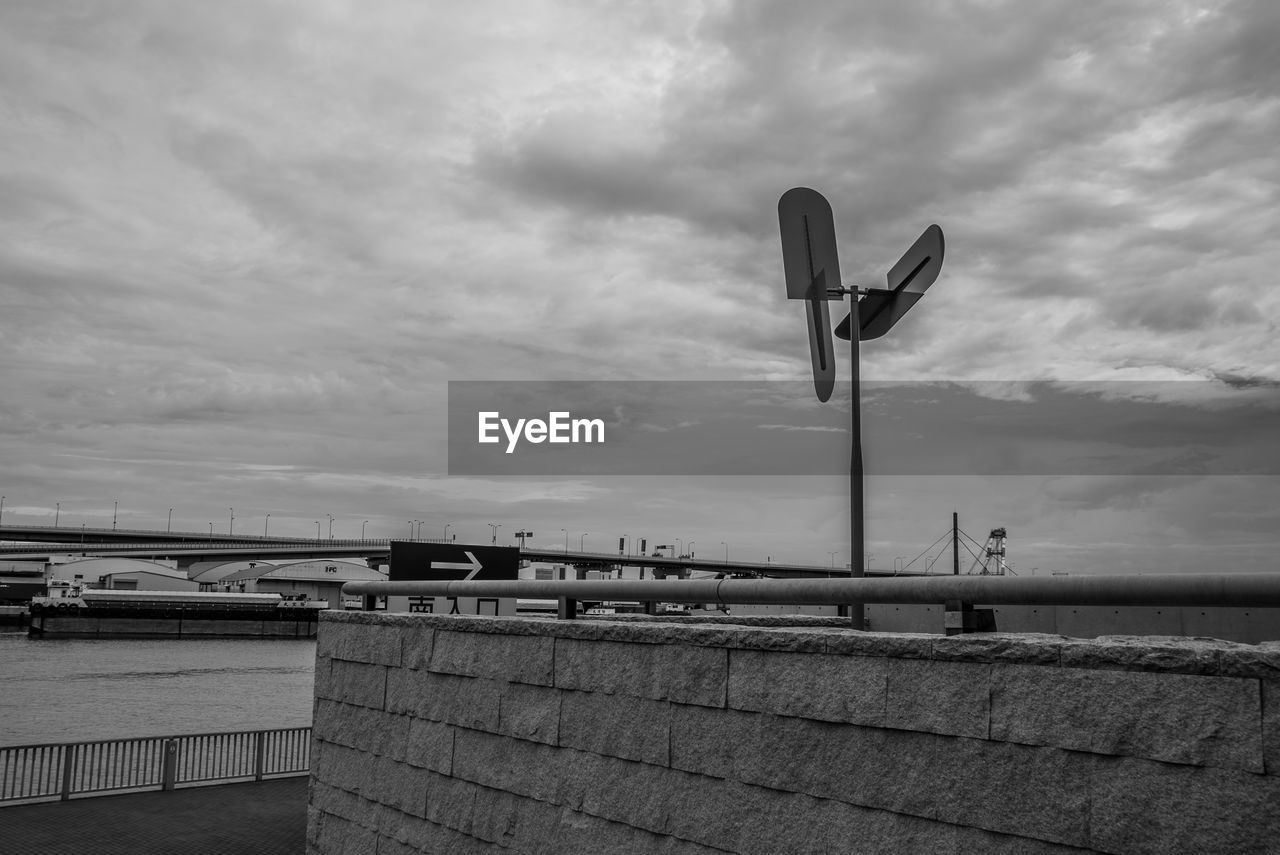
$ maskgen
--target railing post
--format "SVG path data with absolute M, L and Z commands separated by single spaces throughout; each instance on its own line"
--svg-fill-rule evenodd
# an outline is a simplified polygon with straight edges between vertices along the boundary
M 255 781 L 261 781 L 263 777 L 265 750 L 266 736 L 266 731 L 257 731 L 255 734 Z
M 73 770 L 78 752 L 78 747 L 76 744 L 64 745 L 63 758 L 63 769 L 61 795 L 60 797 L 62 801 L 67 801 L 70 797 L 71 786 L 73 778 Z
M 175 789 L 176 783 L 177 759 L 178 750 L 177 739 L 166 739 L 163 745 L 164 756 L 163 757 L 162 790 L 169 791 Z
M 563 596 L 558 598 L 557 613 L 557 618 L 563 620 L 571 620 L 576 618 L 578 600 Z

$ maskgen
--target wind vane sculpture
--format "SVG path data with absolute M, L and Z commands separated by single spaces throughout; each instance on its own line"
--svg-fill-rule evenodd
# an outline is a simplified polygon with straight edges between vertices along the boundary
M 787 299 L 805 300 L 815 389 L 819 401 L 829 401 L 835 382 L 835 359 L 828 302 L 850 296 L 850 314 L 835 328 L 835 336 L 851 342 L 851 435 L 850 487 L 851 576 L 863 577 L 864 531 L 863 459 L 861 443 L 859 342 L 878 338 L 888 332 L 922 296 L 937 277 L 943 263 L 944 241 L 941 227 L 931 224 L 887 273 L 887 289 L 847 287 L 841 283 L 832 206 L 815 190 L 798 186 L 781 195 L 778 206 Z M 863 628 L 862 603 L 851 604 L 853 626 Z

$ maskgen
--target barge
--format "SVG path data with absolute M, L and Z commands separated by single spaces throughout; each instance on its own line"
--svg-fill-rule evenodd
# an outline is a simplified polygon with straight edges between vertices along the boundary
M 328 603 L 277 594 L 252 594 L 182 591 L 149 591 L 82 588 L 51 583 L 49 596 L 32 598 L 28 634 L 33 638 L 183 638 L 242 637 L 315 638 L 319 612 L 328 607 Z

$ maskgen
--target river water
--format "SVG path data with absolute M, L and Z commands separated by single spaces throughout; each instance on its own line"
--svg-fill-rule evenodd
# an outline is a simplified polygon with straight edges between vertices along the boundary
M 315 640 L 208 639 L 106 640 L 30 640 L 24 632 L 0 632 L 0 746 L 295 727 L 311 725 Z

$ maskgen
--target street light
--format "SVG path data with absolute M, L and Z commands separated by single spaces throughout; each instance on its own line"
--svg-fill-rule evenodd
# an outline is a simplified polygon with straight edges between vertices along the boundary
M 413 535 L 414 531 L 413 527 L 414 523 L 413 519 L 406 522 L 409 524 L 409 539 L 413 541 Z
M 365 527 L 367 526 L 368 520 L 365 520 L 362 522 L 361 537 L 362 542 L 365 538 Z
M 454 524 L 445 524 L 443 532 L 443 540 L 448 543 L 448 529 Z
M 683 541 L 681 538 L 677 537 L 675 539 L 677 542 L 677 555 L 682 558 L 684 553 Z
M 267 513 L 264 522 L 264 539 L 268 534 L 268 529 L 269 523 L 270 513 Z
M 328 537 L 331 541 L 333 538 L 333 534 L 332 530 L 333 522 L 334 518 L 332 514 L 327 514 L 328 520 Z
M 829 553 L 831 564 L 831 568 L 834 569 L 834 556 L 839 551 L 830 551 Z
M 488 523 L 492 530 L 492 538 L 491 543 L 496 546 L 496 535 L 497 529 L 501 527 L 501 524 Z
M 3 509 L 3 505 L 5 497 L 0 495 L 0 523 L 2 523 Z
M 233 534 L 234 514 L 234 508 L 229 508 L 230 513 L 229 530 L 229 536 Z
M 114 501 L 113 514 L 113 521 L 112 530 L 115 531 L 117 526 L 118 500 Z
M 416 522 L 415 540 L 421 540 L 421 526 L 426 522 L 420 520 Z
M 564 549 L 566 554 L 568 549 L 568 535 L 566 529 L 562 528 L 561 530 L 565 537 L 565 545 Z
M 725 546 L 725 563 L 728 564 L 729 556 L 729 552 L 728 545 L 725 541 L 720 543 Z
M 168 512 L 168 520 L 166 529 L 166 533 L 169 533 L 171 530 L 171 525 L 173 508 L 171 507 Z
M 690 540 L 688 545 L 689 551 L 688 557 L 692 559 L 694 556 L 693 547 L 696 541 Z
M 585 538 L 589 533 L 584 532 L 580 538 L 580 552 L 584 552 L 584 544 Z
M 60 515 L 60 502 L 56 503 L 55 520 L 55 528 L 59 527 L 58 526 Z
M 320 529 L 321 524 L 319 520 L 315 521 L 315 523 L 317 526 L 317 542 L 321 541 L 321 527 Z

